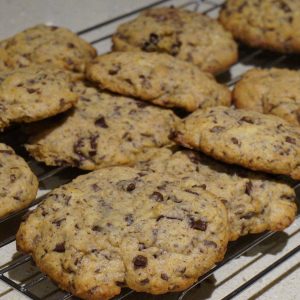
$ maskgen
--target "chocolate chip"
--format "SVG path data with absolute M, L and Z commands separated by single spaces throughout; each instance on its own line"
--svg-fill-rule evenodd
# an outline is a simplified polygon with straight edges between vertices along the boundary
M 108 128 L 108 126 L 106 122 L 104 117 L 102 116 L 100 117 L 94 122 L 96 126 L 103 128 Z
M 239 218 L 243 219 L 248 219 L 252 218 L 255 214 L 254 212 L 249 212 L 244 215 Z
M 284 194 L 280 196 L 280 199 L 283 199 L 291 201 L 295 201 L 295 197 L 296 199 L 295 195 L 288 195 Z
M 56 225 L 56 227 L 60 227 L 62 222 L 66 220 L 66 218 L 62 218 L 57 220 L 52 221 L 52 224 Z
M 158 35 L 154 33 L 150 33 L 149 41 L 154 44 L 157 44 L 159 41 L 159 36 Z
M 28 88 L 26 89 L 29 94 L 35 93 L 37 90 L 38 89 Z
M 292 138 L 288 136 L 285 138 L 285 140 L 288 144 L 289 143 L 296 145 L 296 139 L 294 138 Z
M 178 132 L 174 131 L 171 131 L 168 137 L 170 140 L 173 140 L 177 138 L 178 136 Z
M 147 278 L 140 281 L 140 283 L 141 285 L 145 285 L 149 283 L 149 279 Z
M 233 137 L 234 138 L 231 138 L 232 143 L 234 144 L 239 145 L 239 140 L 237 138 Z
M 127 214 L 125 217 L 125 221 L 126 221 L 128 226 L 130 226 L 134 221 L 133 215 L 131 214 Z
M 248 181 L 246 184 L 245 189 L 245 193 L 248 195 L 250 195 L 253 187 L 253 185 L 251 181 Z
M 65 252 L 65 242 L 60 243 L 56 244 L 55 248 L 52 250 L 59 253 L 61 253 Z
M 207 187 L 206 184 L 202 184 L 198 185 L 194 185 L 192 186 L 193 188 L 196 187 L 200 188 L 204 190 L 206 190 Z
M 134 183 L 130 183 L 126 188 L 126 191 L 129 192 L 133 191 L 136 187 Z
M 245 116 L 241 118 L 240 121 L 245 122 L 250 124 L 254 124 L 254 122 L 249 116 Z
M 129 84 L 129 85 L 133 85 L 133 83 L 131 79 L 127 78 L 123 80 Z
M 165 273 L 161 273 L 161 279 L 166 280 L 164 281 L 168 281 L 169 278 L 167 274 Z
M 185 189 L 185 192 L 189 192 L 187 193 L 193 194 L 199 196 L 199 193 L 196 192 L 188 189 Z
M 161 215 L 157 217 L 156 221 L 159 221 L 164 218 L 171 220 L 176 220 L 183 221 L 183 219 L 181 218 L 169 216 L 168 216 Z
M 12 150 L 0 150 L 0 153 L 11 155 L 15 154 L 14 153 Z
M 72 43 L 68 42 L 67 45 L 67 47 L 71 49 L 75 48 L 75 45 Z
M 92 184 L 91 186 L 94 192 L 95 191 L 96 192 L 101 190 L 101 188 L 95 183 L 96 184 Z
M 222 126 L 215 126 L 209 130 L 211 131 L 209 132 L 217 133 L 221 132 L 226 128 Z
M 274 4 L 277 4 L 278 3 L 280 9 L 284 11 L 286 13 L 291 13 L 292 11 L 292 10 L 285 1 L 279 0 L 279 1 Z
M 140 255 L 137 256 L 133 259 L 134 269 L 144 268 L 146 267 L 148 262 L 147 257 Z
M 182 44 L 181 41 L 176 41 L 173 45 L 172 43 L 170 54 L 174 56 L 176 56 L 178 53 Z
M 11 174 L 10 177 L 10 182 L 12 183 L 16 181 L 16 175 L 15 174 Z
M 142 108 L 144 108 L 150 106 L 147 102 L 141 101 L 136 101 L 136 103 L 137 107 Z
M 121 67 L 118 63 L 118 65 L 115 65 L 108 71 L 109 75 L 113 75 L 111 76 L 118 74 L 118 73 L 121 69 Z
M 206 231 L 207 227 L 207 222 L 200 219 L 196 220 L 195 221 L 192 217 L 190 220 L 190 224 L 191 228 L 202 231 Z
M 139 251 L 146 249 L 146 247 L 144 243 L 139 243 Z
M 92 231 L 101 232 L 102 228 L 98 225 L 94 225 L 92 228 Z
M 124 281 L 116 281 L 115 284 L 120 287 L 125 287 L 126 286 L 126 282 Z
M 162 194 L 159 192 L 156 191 L 154 192 L 150 195 L 150 199 L 151 199 L 157 202 L 163 202 L 164 198 Z
M 205 241 L 203 242 L 205 246 L 215 248 L 217 248 L 217 244 L 215 242 L 207 240 L 203 240 Z

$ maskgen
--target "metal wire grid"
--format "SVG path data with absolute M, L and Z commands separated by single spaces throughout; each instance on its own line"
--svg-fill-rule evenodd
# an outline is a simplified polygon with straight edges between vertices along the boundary
M 22 254 L 0 267 L 0 279 L 5 282 L 10 286 L 32 299 L 56 300 L 77 299 L 69 293 L 60 290 L 43 274 L 34 266 L 30 256 Z M 283 66 L 291 68 L 299 68 L 300 64 L 294 56 L 290 55 L 280 55 L 257 49 L 250 49 L 241 45 L 240 50 L 240 60 L 227 72 L 218 76 L 218 80 L 231 86 L 238 81 L 242 73 L 241 64 L 246 71 L 249 67 L 256 66 L 270 67 L 275 66 L 279 67 Z M 242 255 L 278 233 L 267 232 L 259 235 L 253 235 L 230 244 L 227 254 L 224 260 L 205 274 L 193 285 L 182 293 L 174 294 L 175 298 L 179 300 L 187 299 L 190 292 L 208 278 L 215 272 L 223 267 L 229 262 Z M 49 168 L 39 164 L 28 158 L 28 162 L 39 178 L 40 185 L 47 181 L 56 177 L 60 177 L 60 184 L 65 181 L 66 182 L 78 175 L 78 171 L 74 171 L 70 172 L 69 168 L 64 167 L 54 168 Z M 118 23 L 134 16 L 141 11 L 154 6 L 163 5 L 176 5 L 178 1 L 166 0 L 160 0 L 146 6 L 93 26 L 80 31 L 78 34 L 84 36 L 91 34 L 111 26 L 115 28 Z M 276 261 L 271 264 L 234 290 L 229 294 L 223 297 L 222 300 L 231 299 L 243 291 L 271 271 L 300 251 L 300 244 Z M 24 209 L 0 220 L 0 233 L 4 227 L 6 234 L 4 237 L 0 234 L 0 248 L 4 247 L 15 241 L 15 232 L 22 218 L 29 209 Z M 191 10 L 200 11 L 207 14 L 215 16 L 223 2 L 222 0 L 200 0 L 183 3 L 181 6 Z M 22 152 L 19 142 L 12 138 L 19 129 L 12 129 L 6 134 L 2 135 L 0 139 L 8 143 L 13 144 L 14 148 Z M 109 41 L 112 33 L 105 33 L 89 41 L 97 47 L 103 43 Z M 12 274 L 18 272 L 19 268 L 28 270 L 28 275 L 24 278 L 18 280 L 14 280 Z M 115 298 L 117 300 L 125 299 L 134 297 L 135 292 L 131 290 L 125 289 L 122 294 Z M 31 208 L 41 201 L 43 196 L 32 203 Z M 295 186 L 296 191 L 300 190 L 300 186 Z M 68 175 L 64 178 L 66 171 Z M 299 214 L 296 219 L 300 218 Z M 235 71 L 239 68 L 239 72 Z

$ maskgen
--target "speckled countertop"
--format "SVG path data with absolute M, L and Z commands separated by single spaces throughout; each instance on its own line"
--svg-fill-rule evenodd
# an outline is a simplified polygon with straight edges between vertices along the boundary
M 155 2 L 155 0 L 90 0 L 86 1 L 78 0 L 0 0 L 0 39 L 5 38 L 27 27 L 40 23 L 54 24 L 67 27 L 75 31 L 79 31 L 109 19 Z M 295 247 L 300 241 L 300 218 L 284 232 L 276 234 L 267 240 L 263 245 L 254 248 L 217 271 L 214 275 L 199 288 L 194 289 L 185 299 L 220 299 L 242 284 Z M 236 299 L 285 300 L 295 300 L 300 299 L 300 251 L 298 253 L 258 281 L 249 288 L 237 296 Z M 7 285 L 0 281 L 0 300 L 26 299 L 26 297 L 8 287 Z M 0 267 L 16 256 L 15 243 L 13 242 L 0 249 Z M 112 24 L 83 35 L 89 42 L 114 31 L 117 23 Z M 238 64 L 231 69 L 231 76 L 238 74 L 251 67 L 251 65 Z M 199 6 L 200 11 L 211 8 L 213 4 L 224 2 L 221 0 L 207 0 Z M 104 52 L 110 49 L 110 41 L 106 41 L 95 45 L 99 52 Z M 27 270 L 21 270 L 9 275 L 18 280 L 25 278 Z M 188 2 L 175 0 L 167 3 L 176 5 Z M 160 299 L 175 299 L 172 295 L 158 297 Z M 40 192 L 44 193 L 48 188 L 47 183 Z M 216 11 L 212 11 L 212 16 L 216 16 Z M 134 299 L 145 298 L 139 296 Z M 146 299 L 154 299 L 152 296 Z

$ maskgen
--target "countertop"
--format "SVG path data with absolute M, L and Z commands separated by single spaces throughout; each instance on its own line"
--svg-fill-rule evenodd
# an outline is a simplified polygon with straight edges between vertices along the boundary
M 87 1 L 77 0 L 66 0 L 62 1 L 54 0 L 0 0 L 0 39 L 3 39 L 30 26 L 40 23 L 53 24 L 67 27 L 77 32 L 120 15 L 155 2 L 154 0 L 91 0 Z M 196 288 L 186 299 L 220 299 L 263 269 L 295 247 L 300 242 L 300 218 L 286 230 L 269 238 L 262 246 L 256 247 L 231 262 L 219 270 L 205 283 L 200 288 Z M 300 253 L 298 253 L 258 281 L 242 293 L 238 295 L 235 299 L 286 300 L 293 300 L 300 299 Z M 26 297 L 8 287 L 7 285 L 0 281 L 0 300 L 28 299 Z M 116 22 L 110 25 L 100 28 L 82 36 L 90 42 L 102 36 L 112 33 L 118 22 Z M 2 266 L 16 254 L 14 242 L 0 249 L 0 266 Z M 94 44 L 100 53 L 108 51 L 110 47 L 110 40 Z M 238 64 L 232 68 L 231 75 L 239 74 L 244 70 L 248 69 L 251 65 Z M 208 0 L 199 6 L 201 11 L 211 7 L 215 3 L 221 3 L 221 0 Z M 165 5 L 185 3 L 189 1 L 168 1 Z M 172 296 L 163 296 L 158 299 L 172 299 Z M 211 12 L 214 17 L 216 12 Z M 39 192 L 44 194 L 46 190 Z

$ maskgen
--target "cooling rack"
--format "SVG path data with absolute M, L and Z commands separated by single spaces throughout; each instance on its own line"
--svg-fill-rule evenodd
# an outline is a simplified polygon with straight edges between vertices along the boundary
M 62 291 L 43 274 L 41 274 L 28 255 L 16 253 L 10 261 L 0 265 L 0 279 L 12 288 L 32 299 L 56 300 L 77 299 L 69 293 Z M 119 24 L 133 18 L 142 10 L 155 6 L 181 6 L 187 9 L 197 11 L 216 17 L 224 0 L 181 1 L 171 0 L 161 0 L 106 21 L 94 25 L 77 33 L 90 42 L 102 53 L 110 50 L 110 39 L 111 35 Z M 203 283 L 211 279 L 214 274 L 236 259 L 263 245 L 268 241 L 280 238 L 281 233 L 266 232 L 262 234 L 243 237 L 236 242 L 230 243 L 225 259 L 200 278 L 195 284 L 183 292 L 160 296 L 152 296 L 144 294 L 138 294 L 125 288 L 120 295 L 114 298 L 115 300 L 128 299 L 173 299 L 181 300 L 198 299 L 191 296 L 196 290 L 200 295 Z M 81 171 L 65 167 L 51 168 L 38 163 L 28 157 L 21 145 L 24 141 L 19 133 L 20 128 L 16 127 L 8 130 L 0 136 L 0 141 L 13 146 L 15 150 L 25 158 L 39 179 L 40 185 L 39 196 L 29 209 L 31 209 L 44 198 L 47 191 L 69 181 L 81 173 Z M 293 69 L 299 69 L 300 63 L 296 56 L 277 54 L 258 49 L 252 49 L 239 45 L 239 61 L 226 72 L 217 76 L 217 80 L 231 87 L 238 81 L 242 73 L 254 66 L 267 67 L 287 67 Z M 300 250 L 300 243 L 290 249 L 283 255 L 260 270 L 254 275 L 235 287 L 228 293 L 219 298 L 223 300 L 231 299 L 237 296 L 266 275 L 297 254 Z M 28 213 L 28 209 L 24 209 L 7 217 L 0 219 L 0 250 L 2 249 L 14 247 L 15 234 L 23 217 Z M 292 236 L 300 232 L 300 225 L 296 226 Z M 295 185 L 296 193 L 300 192 L 300 186 Z M 297 224 L 299 224 L 300 215 L 297 215 Z

